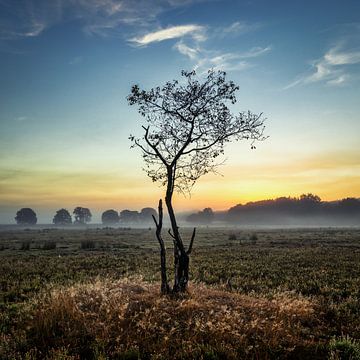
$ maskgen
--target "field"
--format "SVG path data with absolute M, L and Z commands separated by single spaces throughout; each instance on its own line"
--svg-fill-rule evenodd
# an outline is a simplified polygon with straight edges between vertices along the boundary
M 178 297 L 160 297 L 159 292 L 159 252 L 153 229 L 90 228 L 78 229 L 62 229 L 38 227 L 28 229 L 3 227 L 0 232 L 0 311 L 1 327 L 0 358 L 9 359 L 113 359 L 189 359 L 193 358 L 206 359 L 360 359 L 360 229 L 291 229 L 199 228 L 191 260 L 191 282 L 188 294 Z M 171 278 L 171 241 L 166 237 L 169 269 Z M 185 233 L 190 239 L 191 229 L 185 229 Z

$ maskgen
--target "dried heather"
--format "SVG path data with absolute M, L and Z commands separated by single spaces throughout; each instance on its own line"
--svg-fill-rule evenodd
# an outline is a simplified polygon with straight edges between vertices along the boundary
M 244 358 L 268 358 L 267 354 L 272 353 L 280 357 L 285 357 L 300 348 L 313 346 L 310 328 L 315 322 L 314 306 L 310 300 L 290 293 L 279 294 L 271 299 L 257 298 L 229 292 L 199 284 L 193 284 L 188 294 L 176 297 L 159 295 L 159 285 L 146 283 L 138 279 L 134 282 L 129 280 L 117 281 L 99 279 L 91 283 L 53 289 L 39 297 L 30 304 L 32 317 L 25 332 L 32 349 L 41 349 L 37 357 L 44 356 L 59 349 L 66 348 L 70 355 L 86 358 L 106 357 L 115 358 L 131 352 L 140 358 L 166 359 L 187 358 L 205 358 L 211 355 L 229 359 Z

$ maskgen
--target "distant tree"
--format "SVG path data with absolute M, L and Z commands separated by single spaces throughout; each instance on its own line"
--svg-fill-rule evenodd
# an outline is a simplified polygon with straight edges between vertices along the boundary
M 68 225 L 72 223 L 72 219 L 70 213 L 65 209 L 61 209 L 57 211 L 53 219 L 53 223 L 56 225 Z
M 102 213 L 102 223 L 105 224 L 115 224 L 119 222 L 119 215 L 117 211 L 113 210 L 107 210 Z
M 307 193 L 309 194 L 303 194 L 301 195 L 299 200 L 303 202 L 312 203 L 320 203 L 321 201 L 320 197 L 311 193 Z
M 203 224 L 209 224 L 213 221 L 214 217 L 214 214 L 212 209 L 210 208 L 206 208 L 201 211 L 197 212 L 199 213 L 192 214 L 187 217 L 187 221 L 189 222 Z
M 75 219 L 74 224 L 83 224 L 87 223 L 91 221 L 92 215 L 89 209 L 88 208 L 76 207 L 73 212 Z
M 37 217 L 35 212 L 30 208 L 23 208 L 18 211 L 17 211 L 15 219 L 18 225 L 35 225 L 37 222 Z
M 153 88 L 148 91 L 140 89 L 138 85 L 134 85 L 128 98 L 129 105 L 137 105 L 140 115 L 146 118 L 147 126 L 143 126 L 144 134 L 141 138 L 130 136 L 133 146 L 141 149 L 143 158 L 146 164 L 147 175 L 155 182 L 159 181 L 166 189 L 165 201 L 170 219 L 172 230 L 171 234 L 174 244 L 174 262 L 175 267 L 173 292 L 181 292 L 186 291 L 189 277 L 189 258 L 195 236 L 195 227 L 187 250 L 180 233 L 173 205 L 173 194 L 175 190 L 185 194 L 190 192 L 194 184 L 201 176 L 215 171 L 218 164 L 217 158 L 224 153 L 224 145 L 231 140 L 251 139 L 253 148 L 254 141 L 264 139 L 263 133 L 264 125 L 260 115 L 256 115 L 249 112 L 242 112 L 236 116 L 231 113 L 227 103 L 235 104 L 236 100 L 235 92 L 240 88 L 231 81 L 226 81 L 226 72 L 210 70 L 204 80 L 197 79 L 195 71 L 189 72 L 183 71 L 184 82 L 180 83 L 176 80 L 167 83 L 162 87 Z M 154 218 L 157 229 L 156 233 L 160 248 L 162 284 L 162 293 L 169 292 L 166 274 L 165 246 L 161 236 L 162 218 L 162 201 L 159 201 L 159 219 Z
M 144 208 L 140 211 L 140 221 L 146 223 L 152 222 L 153 220 L 152 216 L 157 216 L 157 213 L 155 209 L 148 207 Z
M 339 206 L 343 208 L 345 208 L 349 210 L 358 210 L 360 207 L 360 199 L 352 198 L 344 198 L 339 202 Z
M 120 212 L 120 222 L 123 223 L 137 223 L 139 220 L 139 213 L 138 211 L 134 211 L 128 210 L 127 209 Z

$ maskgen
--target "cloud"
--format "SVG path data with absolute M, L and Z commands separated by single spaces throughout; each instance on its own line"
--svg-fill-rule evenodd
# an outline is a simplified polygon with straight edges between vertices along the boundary
M 328 50 L 323 56 L 323 57 L 315 61 L 311 65 L 312 69 L 312 73 L 302 75 L 288 85 L 284 87 L 284 90 L 300 85 L 304 85 L 313 83 L 322 82 L 331 86 L 340 86 L 349 82 L 351 78 L 350 73 L 350 65 L 360 64 L 360 50 L 344 48 L 346 46 L 342 43 L 340 43 Z
M 69 65 L 75 65 L 79 64 L 83 62 L 83 56 L 77 56 L 75 57 L 69 61 Z
M 240 35 L 249 32 L 254 31 L 262 27 L 262 24 L 258 23 L 250 23 L 243 21 L 237 21 L 231 24 L 231 25 L 219 28 L 217 30 L 218 35 L 222 37 L 226 36 L 230 34 L 235 35 Z
M 242 59 L 242 57 L 235 53 L 222 53 L 224 54 L 219 54 L 215 56 L 209 57 L 200 57 L 195 67 L 200 73 L 205 72 L 210 68 L 215 70 L 232 71 L 240 71 L 250 67 L 251 65 L 250 63 Z
M 181 54 L 186 56 L 193 60 L 197 59 L 197 58 L 199 54 L 199 50 L 191 47 L 182 42 L 179 42 L 175 44 L 174 48 L 180 52 Z
M 270 51 L 271 51 L 272 47 L 270 46 L 266 46 L 268 47 L 254 47 L 247 52 L 243 53 L 244 54 L 239 54 L 239 57 L 246 58 L 251 58 L 260 56 Z
M 324 59 L 328 64 L 333 65 L 342 65 L 355 64 L 360 62 L 360 50 L 356 51 L 354 51 L 342 52 L 340 46 L 331 49 L 324 55 Z
M 192 47 L 186 44 L 182 40 L 173 47 L 183 55 L 188 57 L 190 60 L 195 61 L 194 68 L 201 73 L 206 71 L 210 68 L 227 71 L 240 71 L 253 66 L 248 59 L 264 55 L 271 50 L 271 46 L 263 47 L 254 47 L 246 52 L 224 52 L 226 53 L 216 50 L 207 50 L 200 47 L 201 46 Z
M 169 39 L 182 38 L 172 48 L 193 62 L 193 68 L 200 73 L 205 73 L 209 68 L 226 70 L 241 71 L 254 65 L 248 59 L 259 57 L 269 52 L 273 49 L 270 45 L 265 47 L 254 47 L 244 52 L 232 52 L 209 49 L 204 47 L 204 41 L 206 46 L 210 43 L 204 40 L 210 40 L 219 36 L 219 28 L 213 29 L 198 25 L 181 25 L 149 33 L 141 37 L 131 39 L 140 46 L 147 45 L 152 43 Z M 221 28 L 222 34 L 237 32 L 256 27 L 246 23 L 235 22 L 229 26 Z
M 18 122 L 22 122 L 28 120 L 28 117 L 26 116 L 19 116 L 14 119 Z
M 104 36 L 111 35 L 121 36 L 123 34 L 122 27 L 133 26 L 142 27 L 152 25 L 156 22 L 158 15 L 171 9 L 184 7 L 203 0 L 189 0 L 185 1 L 169 0 L 136 0 L 47 0 L 0 0 L 0 5 L 2 8 L 0 15 L 0 39 L 4 40 L 12 40 L 25 37 L 32 37 L 39 36 L 47 29 L 63 21 L 77 21 L 87 34 L 91 34 Z
M 168 27 L 168 28 L 148 33 L 140 37 L 137 37 L 130 40 L 140 46 L 147 45 L 154 42 L 160 42 L 166 40 L 180 38 L 189 35 L 197 41 L 201 41 L 205 39 L 204 32 L 205 28 L 203 26 L 192 24 L 194 25 L 184 25 Z
M 2 8 L 2 12 L 0 14 L 0 39 L 5 40 L 12 40 L 27 37 L 36 37 L 43 33 L 46 28 L 55 24 L 62 18 L 62 0 L 54 1 L 36 0 L 21 0 L 17 1 L 5 0 L 0 0 L 0 4 Z

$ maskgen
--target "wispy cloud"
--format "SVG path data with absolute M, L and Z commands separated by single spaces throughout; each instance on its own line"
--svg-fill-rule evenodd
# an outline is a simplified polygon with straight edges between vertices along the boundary
M 193 48 L 180 41 L 175 44 L 174 47 L 177 50 L 183 55 L 187 56 L 188 57 L 192 60 L 196 60 L 198 58 L 200 51 L 200 49 Z
M 73 58 L 69 61 L 69 65 L 77 65 L 83 62 L 83 56 L 77 56 Z
M 190 36 L 194 39 L 198 41 L 202 41 L 206 39 L 204 32 L 205 28 L 202 26 L 194 24 L 184 25 L 174 26 L 148 33 L 140 37 L 136 37 L 129 40 L 138 45 L 142 46 L 147 45 L 154 42 L 160 42 L 166 40 L 180 38 L 186 36 Z
M 181 41 L 173 47 L 183 55 L 187 57 L 194 62 L 194 68 L 198 70 L 200 73 L 206 71 L 210 68 L 229 71 L 240 71 L 253 66 L 249 59 L 261 56 L 272 50 L 271 46 L 263 47 L 255 47 L 245 52 L 223 52 L 216 50 L 207 50 L 197 45 L 196 47 L 192 47 Z
M 17 1 L 5 0 L 0 0 L 0 5 L 3 9 L 0 13 L 0 39 L 10 40 L 27 37 L 34 37 L 38 36 L 48 27 L 57 23 L 62 18 L 62 0 L 54 1 L 48 1 L 40 0 L 36 1 L 32 0 L 21 0 Z
M 193 3 L 206 0 L 189 0 L 185 1 L 169 0 L 136 0 L 46 0 L 20 0 L 16 1 L 10 0 L 0 0 L 0 5 L 2 8 L 0 15 L 0 39 L 10 40 L 25 37 L 34 37 L 39 35 L 47 29 L 62 21 L 77 20 L 86 33 L 105 36 L 115 34 L 119 36 L 122 32 L 120 31 L 123 26 L 134 26 L 141 27 L 156 24 L 158 15 L 172 9 L 191 5 Z
M 15 118 L 15 121 L 19 122 L 23 122 L 29 119 L 28 118 L 27 116 L 19 116 Z
M 235 53 L 222 53 L 224 54 L 219 54 L 215 56 L 204 57 L 200 57 L 195 67 L 199 72 L 206 72 L 210 67 L 216 70 L 233 71 L 239 71 L 243 70 L 252 66 L 248 61 L 244 61 L 242 57 Z
M 346 48 L 344 43 L 340 43 L 329 49 L 323 56 L 323 57 L 315 61 L 311 64 L 312 72 L 300 76 L 288 85 L 284 87 L 284 90 L 289 89 L 295 86 L 321 82 L 331 86 L 340 86 L 345 84 L 350 81 L 351 77 L 350 75 L 351 65 L 360 64 L 360 50 L 355 48 Z
M 216 30 L 217 34 L 222 37 L 230 35 L 239 35 L 253 31 L 254 31 L 264 26 L 260 23 L 251 23 L 243 21 L 237 21 L 227 26 L 221 27 Z

